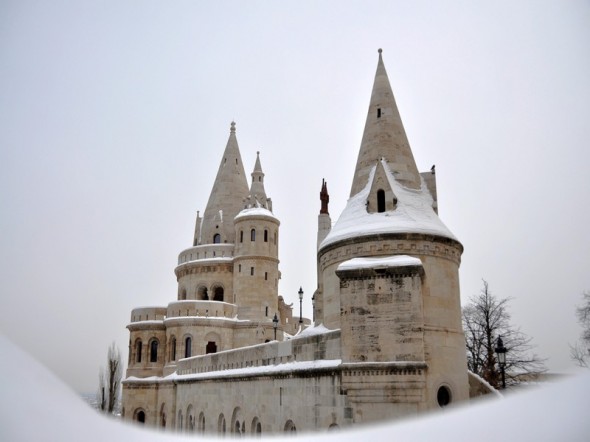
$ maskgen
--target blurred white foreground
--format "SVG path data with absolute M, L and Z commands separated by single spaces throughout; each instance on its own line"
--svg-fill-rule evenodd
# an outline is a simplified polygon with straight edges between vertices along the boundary
M 484 400 L 468 406 L 445 410 L 429 417 L 400 422 L 350 429 L 329 433 L 310 433 L 296 435 L 299 440 L 375 441 L 379 440 L 428 441 L 590 441 L 590 374 L 585 374 L 571 379 L 533 389 L 501 399 Z M 193 439 L 206 440 L 217 440 L 216 436 L 184 435 L 170 432 L 164 433 L 127 424 L 103 416 L 92 409 L 74 392 L 49 371 L 3 336 L 0 336 L 0 377 L 1 381 L 0 412 L 0 441 L 126 441 L 165 441 Z

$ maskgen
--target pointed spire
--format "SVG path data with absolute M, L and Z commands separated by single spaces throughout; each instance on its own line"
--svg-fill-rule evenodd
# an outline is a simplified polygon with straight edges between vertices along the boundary
M 248 201 L 248 205 L 255 207 L 259 205 L 271 211 L 272 211 L 272 203 L 269 197 L 267 198 L 264 185 L 264 177 L 265 175 L 262 170 L 260 159 L 260 152 L 257 150 L 257 157 L 255 163 L 254 169 L 251 175 L 252 177 L 252 183 L 250 189 Z
M 379 58 L 366 122 L 353 180 L 350 196 L 354 196 L 366 186 L 371 169 L 380 158 L 384 158 L 393 172 L 396 179 L 407 188 L 419 189 L 421 185 L 420 176 L 414 160 L 389 81 L 382 57 L 382 50 L 379 48 Z
M 235 239 L 233 220 L 243 207 L 243 200 L 248 196 L 248 185 L 235 132 L 235 122 L 231 121 L 230 134 L 217 174 L 207 205 L 202 218 L 199 244 L 211 244 L 215 234 L 221 234 L 221 242 L 234 243 Z

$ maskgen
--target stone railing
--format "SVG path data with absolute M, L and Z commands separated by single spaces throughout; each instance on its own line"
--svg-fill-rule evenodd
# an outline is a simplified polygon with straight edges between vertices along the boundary
M 149 321 L 158 320 L 162 320 L 166 318 L 167 312 L 167 307 L 140 307 L 132 310 L 131 317 L 131 322 Z
M 209 244 L 205 245 L 195 246 L 182 251 L 179 255 L 178 260 L 178 265 L 180 265 L 188 262 L 218 258 L 232 258 L 234 253 L 234 244 Z
M 238 311 L 237 305 L 224 302 L 216 301 L 190 300 L 182 300 L 169 303 L 167 310 L 167 319 L 185 317 L 216 317 L 233 318 L 237 315 Z
M 280 342 L 274 341 L 249 347 L 193 357 L 179 360 L 177 364 L 177 375 L 184 375 L 213 372 L 228 370 L 281 364 L 291 362 L 300 362 L 320 360 L 340 360 L 340 330 L 334 330 L 319 334 L 314 334 L 307 336 L 295 337 L 286 341 Z

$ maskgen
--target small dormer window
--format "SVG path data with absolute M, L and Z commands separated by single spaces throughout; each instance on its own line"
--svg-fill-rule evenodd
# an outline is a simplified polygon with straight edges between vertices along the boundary
M 377 192 L 377 212 L 380 213 L 385 212 L 385 194 L 384 190 L 380 189 Z
M 377 111 L 377 118 L 381 118 L 382 113 L 381 108 L 378 108 Z

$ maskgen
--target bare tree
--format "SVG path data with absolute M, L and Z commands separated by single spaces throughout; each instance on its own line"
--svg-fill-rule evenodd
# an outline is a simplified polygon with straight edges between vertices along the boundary
M 586 291 L 582 294 L 583 300 L 583 304 L 576 307 L 576 315 L 579 323 L 582 327 L 582 332 L 579 341 L 573 346 L 570 345 L 571 358 L 581 367 L 590 368 L 590 291 Z
M 500 384 L 500 371 L 497 365 L 495 349 L 498 337 L 501 337 L 507 349 L 505 371 L 507 385 L 515 385 L 532 376 L 540 374 L 546 371 L 544 360 L 531 352 L 533 348 L 532 339 L 510 324 L 510 316 L 508 309 L 509 298 L 499 299 L 494 296 L 489 289 L 488 283 L 484 280 L 483 288 L 479 294 L 470 298 L 469 304 L 463 308 L 462 313 L 463 326 L 466 338 L 468 369 L 483 378 L 493 386 L 497 388 Z
M 99 377 L 98 408 L 108 414 L 114 414 L 117 410 L 122 374 L 122 368 L 120 352 L 113 341 L 108 350 L 107 361 L 107 367 L 105 371 L 101 366 Z

